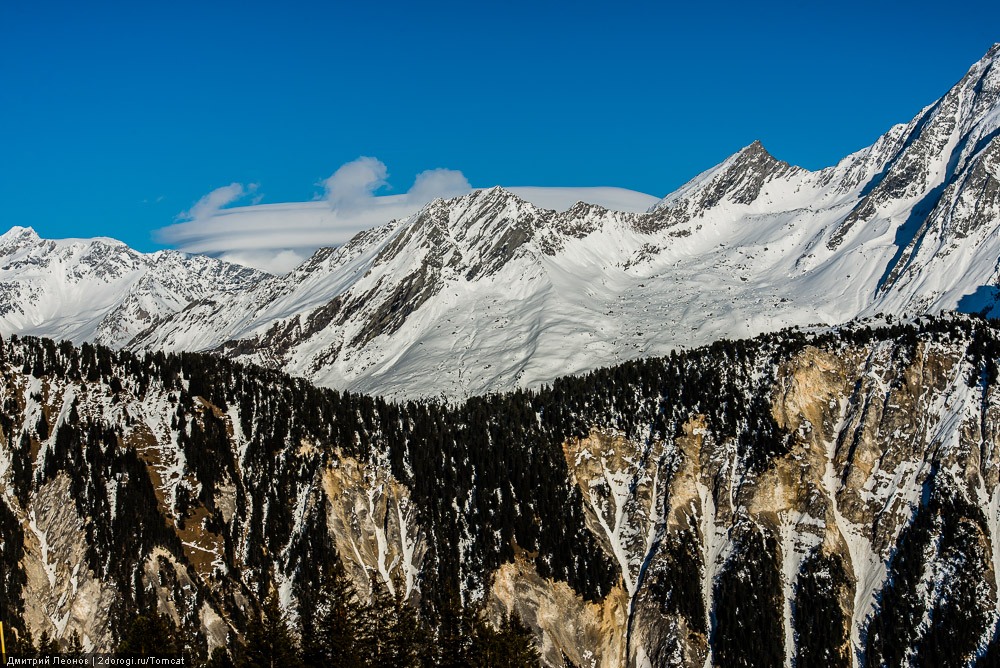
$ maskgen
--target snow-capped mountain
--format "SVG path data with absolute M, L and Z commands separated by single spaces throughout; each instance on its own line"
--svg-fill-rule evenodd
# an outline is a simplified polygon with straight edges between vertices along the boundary
M 142 323 L 122 322 L 113 326 L 125 334 L 102 339 L 131 349 L 214 350 L 236 358 L 284 369 L 323 385 L 397 396 L 432 395 L 462 396 L 548 382 L 561 375 L 726 338 L 743 337 L 792 325 L 832 325 L 867 315 L 932 313 L 944 310 L 989 311 L 997 304 L 1000 238 L 1000 45 L 996 45 L 943 97 L 907 124 L 893 127 L 871 146 L 821 171 L 808 171 L 777 160 L 757 141 L 662 200 L 645 213 L 615 211 L 583 203 L 561 212 L 540 208 L 499 187 L 432 203 L 412 217 L 361 233 L 342 248 L 322 250 L 287 276 L 234 282 Z M 37 324 L 30 330 L 5 319 L 8 330 L 66 335 Z
M 686 185 L 644 214 L 622 213 L 582 204 L 561 213 L 540 209 L 498 188 L 432 204 L 410 219 L 362 235 L 340 250 L 322 252 L 287 277 L 263 284 L 233 303 L 191 307 L 135 341 L 134 346 L 224 350 L 229 355 L 283 368 L 323 384 L 389 394 L 467 394 L 545 382 L 559 375 L 728 337 L 746 336 L 788 325 L 833 324 L 880 312 L 901 314 L 991 307 L 1000 253 L 1000 197 L 997 190 L 1000 122 L 1000 46 L 994 48 L 947 94 L 908 124 L 894 127 L 869 148 L 815 173 L 776 160 L 757 141 Z
M 120 348 L 142 330 L 197 300 L 213 295 L 219 298 L 236 291 L 245 290 L 266 276 L 263 272 L 201 256 L 191 256 L 173 251 L 142 254 L 113 239 L 100 238 L 90 239 L 42 240 L 31 228 L 14 227 L 0 237 L 0 331 L 42 335 L 76 342 L 93 341 Z

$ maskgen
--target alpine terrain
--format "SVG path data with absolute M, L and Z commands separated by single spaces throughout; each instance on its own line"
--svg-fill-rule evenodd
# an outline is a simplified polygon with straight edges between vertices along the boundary
M 562 211 L 540 208 L 499 187 L 432 203 L 414 216 L 363 232 L 343 247 L 323 249 L 284 277 L 171 250 L 145 255 L 109 239 L 48 241 L 19 226 L 0 236 L 0 615 L 15 652 L 54 649 L 139 652 L 154 644 L 210 665 L 509 666 L 652 668 L 667 666 L 1000 666 L 1000 369 L 1000 185 L 1000 43 L 938 101 L 833 167 L 813 172 L 779 161 L 757 141 L 639 214 L 580 202 Z
M 647 213 L 614 212 L 582 202 L 563 212 L 540 209 L 499 187 L 432 203 L 413 217 L 364 232 L 341 248 L 321 250 L 286 276 L 265 278 L 211 261 L 182 260 L 163 253 L 144 258 L 104 240 L 73 246 L 38 239 L 30 230 L 16 228 L 0 238 L 0 281 L 8 302 L 2 321 L 3 331 L 47 335 L 138 350 L 208 351 L 286 371 L 325 386 L 399 397 L 442 396 L 457 398 L 522 386 L 536 387 L 561 375 L 730 337 L 749 336 L 791 325 L 835 324 L 871 314 L 911 315 L 955 309 L 988 312 L 996 305 L 1000 248 L 1000 47 L 995 45 L 947 94 L 907 124 L 893 127 L 870 147 L 814 173 L 779 161 L 756 142 L 662 200 Z M 102 296 L 79 315 L 80 289 Z M 129 258 L 109 267 L 104 254 Z

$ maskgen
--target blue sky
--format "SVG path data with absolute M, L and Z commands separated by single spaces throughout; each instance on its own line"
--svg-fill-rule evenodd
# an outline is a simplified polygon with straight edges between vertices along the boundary
M 375 156 L 389 168 L 387 193 L 406 193 L 418 173 L 438 167 L 461 171 L 472 185 L 619 186 L 660 196 L 757 138 L 779 159 L 818 169 L 867 144 L 944 93 L 1000 36 L 1000 3 L 726 3 L 674 6 L 664 3 L 439 2 L 370 4 L 331 2 L 58 2 L 3 0 L 0 14 L 0 227 L 29 224 L 45 237 L 112 235 L 144 251 L 160 247 L 153 231 L 171 224 L 208 192 L 231 183 L 258 184 L 253 194 L 263 202 L 311 201 L 338 167 L 361 156 Z

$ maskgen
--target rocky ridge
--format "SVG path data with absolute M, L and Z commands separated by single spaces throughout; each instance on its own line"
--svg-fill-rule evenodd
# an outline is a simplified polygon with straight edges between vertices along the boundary
M 835 324 L 874 314 L 911 315 L 953 309 L 991 312 L 997 293 L 997 133 L 1000 126 L 998 48 L 994 47 L 943 97 L 908 124 L 894 127 L 870 147 L 813 173 L 772 158 L 758 141 L 667 197 L 647 214 L 615 212 L 581 203 L 563 212 L 540 209 L 498 188 L 431 204 L 410 219 L 365 232 L 340 249 L 325 249 L 287 276 L 234 281 L 222 289 L 175 291 L 175 302 L 152 313 L 136 305 L 116 310 L 97 330 L 47 332 L 141 350 L 213 350 L 238 359 L 289 371 L 324 385 L 396 396 L 443 395 L 458 397 L 522 385 L 536 386 L 560 375 L 732 336 L 752 335 L 788 325 Z M 7 330 L 47 333 L 43 317 L 29 327 L 7 319 Z
M 992 313 L 997 304 L 1000 209 L 1000 70 L 997 44 L 949 92 L 907 124 L 893 127 L 871 146 L 815 173 L 779 161 L 757 141 L 671 194 L 646 213 L 616 212 L 582 202 L 563 212 L 541 209 L 498 187 L 432 203 L 413 217 L 362 233 L 339 249 L 324 249 L 287 276 L 265 277 L 208 260 L 161 254 L 145 257 L 106 240 L 89 242 L 102 261 L 118 278 L 98 277 L 111 292 L 84 318 L 62 287 L 35 288 L 32 276 L 53 275 L 52 285 L 79 284 L 77 265 L 42 260 L 56 245 L 12 229 L 0 244 L 5 269 L 0 284 L 9 304 L 0 325 L 7 333 L 33 333 L 141 350 L 208 351 L 286 371 L 322 385 L 397 397 L 442 396 L 457 398 L 522 386 L 537 387 L 565 373 L 579 373 L 616 362 L 797 325 L 834 325 L 878 314 L 904 316 L 953 310 Z
M 8 333 L 37 334 L 76 342 L 93 341 L 120 348 L 143 330 L 155 325 L 195 301 L 211 297 L 222 299 L 252 287 L 266 276 L 262 272 L 204 257 L 166 251 L 143 255 L 118 241 L 106 238 L 53 240 L 42 240 L 31 228 L 14 227 L 0 236 L 0 331 Z

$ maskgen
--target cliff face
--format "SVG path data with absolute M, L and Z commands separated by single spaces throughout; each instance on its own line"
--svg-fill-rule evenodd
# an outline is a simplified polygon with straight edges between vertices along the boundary
M 664 539 L 650 566 L 646 589 L 656 590 L 658 578 L 700 577 L 703 604 L 686 617 L 663 613 L 662 598 L 640 591 L 633 623 L 632 655 L 640 665 L 703 665 L 707 652 L 713 662 L 722 662 L 719 643 L 743 623 L 731 610 L 722 615 L 721 605 L 754 606 L 768 600 L 779 603 L 760 628 L 783 640 L 777 659 L 822 657 L 827 665 L 850 665 L 855 657 L 873 661 L 879 644 L 898 643 L 908 660 L 924 657 L 926 639 L 963 619 L 975 620 L 952 650 L 961 665 L 992 640 L 996 618 L 997 462 L 996 387 L 967 381 L 973 371 L 963 349 L 949 342 L 925 341 L 908 350 L 883 342 L 834 350 L 806 346 L 778 366 L 771 396 L 773 415 L 788 449 L 759 474 L 740 467 L 731 444 L 715 441 L 696 416 L 673 445 L 677 462 L 665 505 Z M 751 590 L 769 582 L 770 591 L 757 591 L 749 600 L 727 599 L 724 584 L 731 573 L 752 575 Z M 904 564 L 900 553 L 920 522 L 932 524 L 931 538 Z M 747 567 L 747 534 L 763 538 L 769 563 Z M 817 610 L 826 610 L 836 634 L 819 634 L 813 626 Z M 969 592 L 954 591 L 969 568 L 980 576 Z M 903 595 L 919 614 L 902 621 L 896 599 Z M 713 642 L 707 649 L 702 630 L 707 616 L 713 617 Z M 888 639 L 881 625 L 911 625 Z M 677 576 L 677 548 L 687 559 L 687 572 Z M 961 534 L 960 546 L 943 546 L 956 539 L 949 531 Z M 811 592 L 818 576 L 824 587 Z
M 473 400 L 464 405 L 394 404 L 314 388 L 301 381 L 203 356 L 137 358 L 90 347 L 79 350 L 35 339 L 4 340 L 0 361 L 0 523 L 4 620 L 12 627 L 64 638 L 78 630 L 89 647 L 111 648 L 129 614 L 155 606 L 208 650 L 242 636 L 248 616 L 272 588 L 291 614 L 329 559 L 341 559 L 359 591 L 368 594 L 373 578 L 404 594 L 429 620 L 454 590 L 465 604 L 482 602 L 494 620 L 515 611 L 536 633 L 545 664 L 601 667 L 736 665 L 972 665 L 996 640 L 1000 454 L 996 332 L 986 321 L 957 317 L 871 331 L 859 328 L 818 336 L 787 333 L 599 371 L 542 391 Z

